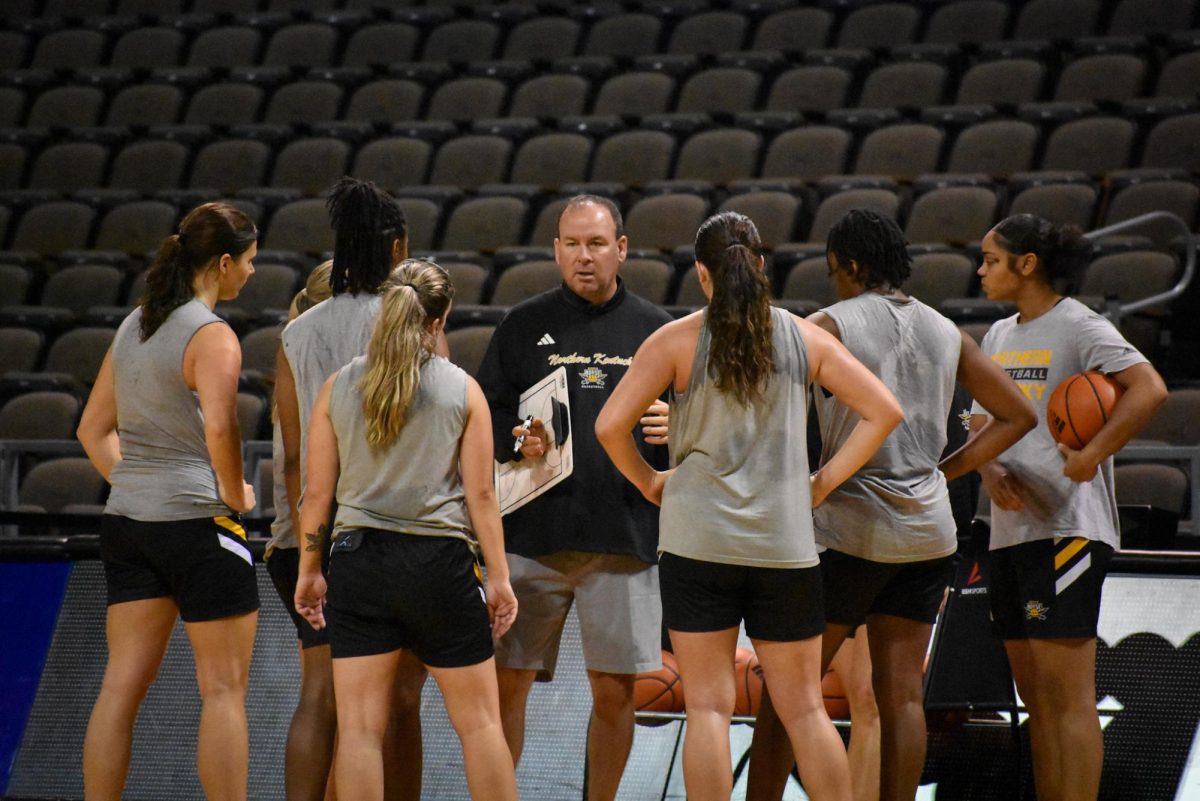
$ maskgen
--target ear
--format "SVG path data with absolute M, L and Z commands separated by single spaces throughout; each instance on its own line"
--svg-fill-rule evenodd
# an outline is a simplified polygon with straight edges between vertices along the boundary
M 628 240 L 627 236 L 622 235 L 616 242 L 618 257 L 618 263 L 622 263 L 626 260 L 628 245 Z
M 1017 265 L 1017 269 L 1020 274 L 1025 277 L 1032 276 L 1037 267 L 1037 255 L 1029 252 L 1018 257 Z
M 393 266 L 397 265 L 401 262 L 409 258 L 409 250 L 407 237 L 402 237 L 394 239 L 392 249 L 392 258 Z
M 226 253 L 219 258 L 218 263 L 219 271 L 223 273 L 227 272 L 234 260 L 230 254 Z

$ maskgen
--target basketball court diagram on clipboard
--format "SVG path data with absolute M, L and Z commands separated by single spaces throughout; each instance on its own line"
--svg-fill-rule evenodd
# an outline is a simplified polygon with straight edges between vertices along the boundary
M 565 367 L 560 367 L 527 390 L 520 397 L 518 414 L 522 419 L 529 415 L 542 420 L 552 439 L 542 459 L 513 461 L 495 464 L 494 477 L 501 515 L 508 514 L 538 497 L 570 476 L 573 470 L 573 441 L 570 435 L 570 418 L 566 371 Z

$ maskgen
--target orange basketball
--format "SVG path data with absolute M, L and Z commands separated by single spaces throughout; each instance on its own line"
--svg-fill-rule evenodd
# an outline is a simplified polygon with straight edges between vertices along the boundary
M 849 704 L 844 687 L 839 675 L 831 668 L 822 679 L 822 690 L 827 713 L 832 720 L 850 720 Z
M 735 676 L 736 684 L 735 707 L 734 714 L 744 716 L 756 716 L 760 706 L 763 685 L 762 670 L 757 657 L 753 650 L 744 648 L 738 648 L 735 653 Z
M 1047 425 L 1052 436 L 1056 441 L 1076 450 L 1084 448 L 1107 421 L 1124 390 L 1118 382 L 1100 372 L 1090 371 L 1069 376 L 1054 389 L 1047 405 Z
M 637 674 L 635 681 L 635 705 L 637 710 L 654 712 L 677 713 L 684 711 L 683 686 L 673 654 L 664 650 L 662 654 L 663 666 L 657 670 Z M 661 725 L 658 721 L 643 720 L 639 719 L 639 723 L 646 725 Z

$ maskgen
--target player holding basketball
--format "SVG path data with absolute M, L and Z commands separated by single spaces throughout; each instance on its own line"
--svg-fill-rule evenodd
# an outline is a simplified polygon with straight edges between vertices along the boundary
M 983 238 L 982 288 L 989 299 L 1016 303 L 1018 314 L 995 323 L 983 340 L 983 351 L 1015 378 L 1042 418 L 1051 392 L 1066 376 L 1092 369 L 1110 375 L 1126 389 L 1101 431 L 1080 451 L 1056 444 L 1043 424 L 979 471 L 992 503 L 990 595 L 994 628 L 1005 643 L 1017 687 L 1028 709 L 1036 791 L 1040 801 L 1084 801 L 1098 797 L 1104 746 L 1096 708 L 1095 671 L 1097 625 L 1103 579 L 1119 536 L 1111 457 L 1149 421 L 1168 393 L 1158 372 L 1107 320 L 1060 292 L 1063 285 L 1071 283 L 1086 268 L 1093 248 L 1077 227 L 1057 225 L 1025 213 L 1004 219 Z M 977 405 L 971 418 L 974 436 L 989 418 Z
M 729 799 L 732 785 L 728 730 L 735 702 L 734 655 L 740 623 L 744 620 L 794 750 L 807 756 L 800 768 L 806 789 L 814 800 L 851 799 L 846 752 L 825 710 L 821 690 L 822 588 L 811 511 L 875 452 L 903 415 L 887 388 L 826 331 L 771 305 L 758 232 L 748 217 L 728 212 L 709 218 L 697 232 L 695 269 L 710 304 L 703 310 L 668 324 L 649 337 L 598 418 L 595 432 L 619 470 L 651 501 L 660 504 L 660 574 L 664 614 L 683 679 L 688 720 L 684 750 L 684 778 L 689 800 Z M 838 453 L 810 478 L 804 434 L 811 381 L 828 389 L 859 416 Z M 657 472 L 638 451 L 631 432 L 647 404 L 671 388 L 671 471 Z
M 879 796 L 884 801 L 911 801 L 915 796 L 925 759 L 926 727 L 923 705 L 923 665 L 934 623 L 951 577 L 958 537 L 946 481 L 971 471 L 1014 444 L 1037 423 L 1033 408 L 1006 373 L 985 357 L 973 340 L 937 311 L 904 293 L 901 287 L 912 272 L 904 234 L 891 218 L 856 208 L 831 228 L 826 246 L 831 280 L 841 301 L 807 318 L 836 338 L 889 388 L 905 410 L 905 418 L 876 453 L 814 512 L 815 538 L 826 549 L 820 554 L 826 617 L 822 648 L 822 670 L 826 670 L 851 629 L 865 624 L 873 666 L 871 674 L 880 719 Z M 749 798 L 780 799 L 792 760 L 777 753 L 786 744 L 766 691 L 755 731 Z M 992 414 L 994 419 L 977 437 L 942 460 L 956 380 Z M 845 446 L 859 417 L 850 407 L 820 391 L 814 398 L 823 440 L 822 464 L 830 463 Z M 778 685 L 767 683 L 772 697 L 778 693 Z M 800 764 L 812 757 L 798 752 Z

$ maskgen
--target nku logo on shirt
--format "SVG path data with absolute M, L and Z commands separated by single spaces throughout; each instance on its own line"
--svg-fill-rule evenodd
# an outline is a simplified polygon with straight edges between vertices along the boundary
M 604 388 L 607 375 L 598 368 L 594 367 L 589 367 L 580 372 L 581 388 Z

